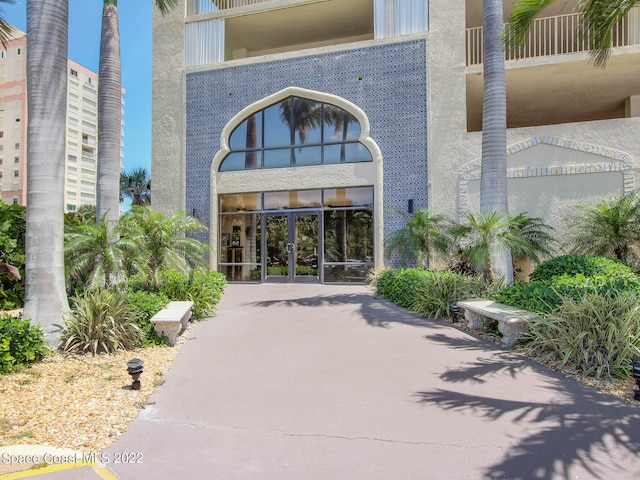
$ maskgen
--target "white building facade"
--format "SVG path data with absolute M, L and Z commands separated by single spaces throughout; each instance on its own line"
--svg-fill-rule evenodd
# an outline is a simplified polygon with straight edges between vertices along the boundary
M 403 214 L 424 208 L 455 218 L 479 207 L 482 100 L 482 1 L 466 0 L 183 0 L 169 16 L 154 15 L 153 138 L 154 206 L 170 212 L 185 210 L 210 225 L 209 233 L 200 237 L 211 244 L 211 267 L 238 281 L 333 282 L 363 281 L 368 268 L 384 264 L 383 237 L 404 224 Z M 580 205 L 630 192 L 636 187 L 640 144 L 638 64 L 640 60 L 640 17 L 636 8 L 616 30 L 612 57 L 606 69 L 593 68 L 576 29 L 579 23 L 575 2 L 559 2 L 536 23 L 525 48 L 506 61 L 508 123 L 508 179 L 511 213 L 522 212 L 545 218 L 561 232 L 568 216 Z M 510 3 L 505 1 L 505 19 L 510 15 Z

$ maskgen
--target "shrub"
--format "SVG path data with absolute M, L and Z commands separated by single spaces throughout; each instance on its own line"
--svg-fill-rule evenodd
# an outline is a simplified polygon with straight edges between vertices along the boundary
M 625 377 L 630 375 L 632 360 L 640 355 L 640 292 L 633 290 L 613 290 L 604 294 L 588 293 L 578 298 L 564 298 L 562 304 L 549 316 L 539 321 L 530 323 L 528 336 L 531 340 L 529 347 L 532 351 L 542 353 L 549 359 L 560 361 L 564 365 L 600 377 Z
M 383 273 L 377 280 L 377 294 L 400 306 L 411 309 L 421 288 L 425 283 L 426 279 L 431 275 L 430 271 L 417 268 L 401 268 L 396 270 L 390 270 Z
M 42 330 L 38 327 L 30 324 L 29 320 L 18 319 L 7 315 L 0 315 L 0 373 L 7 373 L 12 371 L 18 366 L 29 364 L 39 359 L 48 352 L 44 340 L 44 336 Z
M 640 290 L 640 285 L 637 281 L 625 277 L 603 276 L 587 277 L 579 273 L 578 275 L 565 275 L 546 280 L 532 281 L 526 284 L 515 284 L 490 295 L 490 299 L 500 303 L 523 309 L 540 313 L 549 313 L 554 309 L 561 305 L 564 299 L 569 298 L 577 300 L 588 294 L 605 294 L 612 291 Z
M 136 345 L 142 347 L 164 344 L 164 338 L 158 335 L 155 330 L 153 324 L 149 321 L 154 315 L 165 307 L 170 301 L 164 294 L 144 291 L 129 291 L 127 294 L 127 299 L 130 304 L 138 308 L 142 314 L 138 321 L 139 326 L 145 335 Z
M 417 297 L 414 301 L 412 309 L 422 315 L 434 318 L 450 317 L 451 313 L 450 308 L 452 303 L 462 300 L 485 297 L 491 291 L 497 289 L 496 284 L 487 284 L 482 277 L 474 277 L 448 271 L 432 271 L 425 279 L 425 283 L 418 291 Z
M 543 280 L 550 280 L 556 277 L 567 275 L 571 276 L 581 274 L 586 277 L 597 276 L 605 276 L 615 278 L 619 278 L 636 279 L 637 278 L 632 268 L 621 261 L 605 257 L 594 256 L 566 255 L 557 257 L 541 263 L 535 269 L 530 275 L 530 280 L 534 281 Z
M 194 271 L 192 280 L 188 290 L 186 299 L 194 302 L 193 313 L 193 318 L 197 320 L 213 314 L 214 308 L 220 300 L 227 284 L 225 276 L 218 272 L 199 269 Z
M 215 306 L 219 301 L 227 283 L 223 274 L 202 269 L 197 269 L 193 271 L 191 280 L 181 272 L 173 271 L 164 271 L 160 273 L 160 291 L 171 300 L 186 301 L 194 301 L 193 314 L 194 319 L 201 319 L 213 313 Z
M 122 292 L 96 289 L 87 291 L 81 296 L 76 296 L 73 300 L 73 308 L 65 317 L 65 327 L 62 333 L 63 349 L 68 352 L 87 353 L 112 353 L 121 349 L 130 349 L 143 340 L 143 331 L 137 323 L 142 315 L 140 309 L 128 303 L 126 294 Z
M 189 283 L 189 276 L 179 271 L 171 270 L 164 270 L 158 273 L 159 280 L 158 285 L 159 291 L 171 300 L 183 301 L 188 299 Z

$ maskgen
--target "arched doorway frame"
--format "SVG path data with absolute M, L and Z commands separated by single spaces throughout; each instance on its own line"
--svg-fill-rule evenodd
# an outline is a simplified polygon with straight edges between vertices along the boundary
M 221 132 L 220 147 L 212 161 L 210 173 L 210 269 L 217 269 L 219 257 L 218 247 L 219 227 L 219 195 L 223 194 L 289 190 L 296 189 L 339 188 L 365 186 L 374 186 L 374 264 L 376 268 L 382 266 L 384 261 L 383 244 L 384 231 L 383 218 L 383 159 L 381 151 L 377 144 L 370 136 L 370 124 L 366 113 L 355 104 L 341 97 L 332 94 L 291 86 L 259 100 L 245 107 L 230 119 Z M 293 96 L 330 104 L 345 110 L 354 116 L 360 124 L 361 130 L 358 141 L 368 149 L 372 157 L 372 162 L 296 167 L 220 172 L 219 168 L 221 163 L 231 151 L 229 144 L 229 139 L 234 129 L 250 116 L 257 112 Z

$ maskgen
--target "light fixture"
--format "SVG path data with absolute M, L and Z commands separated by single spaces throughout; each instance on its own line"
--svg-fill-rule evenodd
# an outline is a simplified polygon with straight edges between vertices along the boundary
M 454 302 L 450 305 L 449 309 L 451 314 L 452 322 L 452 323 L 456 323 L 459 315 L 460 314 L 462 309 L 458 306 L 456 302 Z
M 144 361 L 138 358 L 132 358 L 127 364 L 127 369 L 130 376 L 131 374 L 133 382 L 131 386 L 132 390 L 140 390 L 141 386 L 141 383 L 139 379 L 140 376 L 143 372 Z
M 633 377 L 638 385 L 638 390 L 636 390 L 634 394 L 634 398 L 636 401 L 640 401 L 640 359 L 636 359 L 638 360 L 633 361 L 632 366 L 633 369 L 632 373 Z

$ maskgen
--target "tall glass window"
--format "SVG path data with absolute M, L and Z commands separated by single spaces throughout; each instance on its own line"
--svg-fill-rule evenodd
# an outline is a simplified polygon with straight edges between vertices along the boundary
M 369 269 L 373 266 L 374 251 L 373 206 L 373 186 L 309 190 L 299 190 L 220 195 L 219 248 L 219 271 L 224 273 L 229 281 L 250 281 L 259 282 L 266 278 L 286 276 L 288 269 L 295 273 L 296 281 L 319 277 L 320 270 L 325 283 L 364 282 Z

